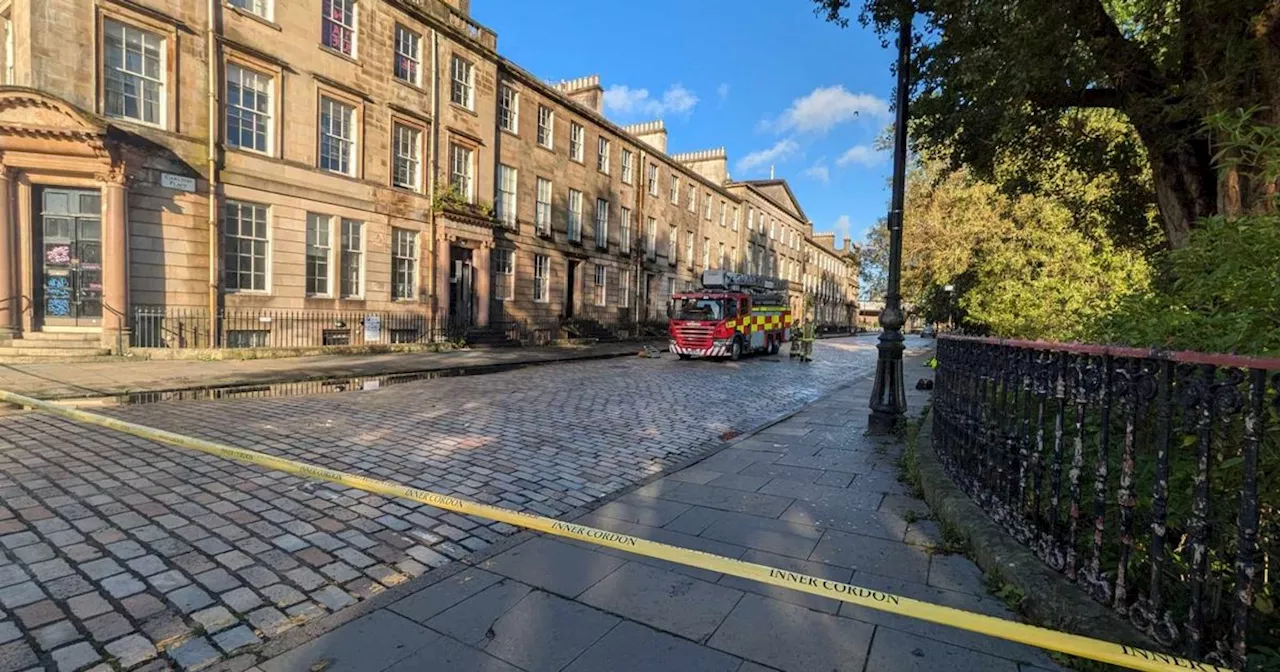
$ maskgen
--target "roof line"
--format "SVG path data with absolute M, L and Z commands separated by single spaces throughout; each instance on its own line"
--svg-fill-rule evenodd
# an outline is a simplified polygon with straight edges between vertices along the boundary
M 767 180 L 752 180 L 744 181 L 744 183 L 755 186 L 763 186 L 781 184 L 798 212 L 799 215 L 805 222 L 809 221 L 798 199 L 790 188 L 789 184 L 784 178 L 775 178 Z M 775 202 L 776 205 L 783 206 Z
M 729 186 L 736 186 L 740 185 L 756 193 L 761 197 L 776 207 L 791 215 L 790 209 L 785 206 L 768 194 L 760 190 L 756 184 L 751 181 L 743 181 L 741 182 L 731 182 Z M 798 218 L 801 224 L 809 224 L 809 220 L 801 212 L 801 217 Z
M 668 153 L 657 149 L 645 143 L 619 125 L 609 120 L 601 114 L 571 99 L 567 95 L 542 81 L 531 73 L 509 59 L 498 54 L 497 58 L 499 66 L 505 68 L 529 85 L 533 86 L 545 95 L 558 101 L 607 128 L 617 135 L 632 141 L 635 145 L 644 147 L 646 151 L 666 159 L 673 166 L 679 167 L 684 174 L 722 193 L 721 194 L 740 201 L 738 197 L 728 191 L 727 185 L 721 185 L 707 179 L 675 159 Z

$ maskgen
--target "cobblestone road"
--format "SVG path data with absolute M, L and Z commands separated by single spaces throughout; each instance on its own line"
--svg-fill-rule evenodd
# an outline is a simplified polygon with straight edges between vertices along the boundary
M 514 528 L 243 465 L 41 415 L 25 414 L 0 418 L 0 672 L 37 668 L 75 670 L 113 664 L 119 669 L 194 669 L 480 549 L 513 532 Z M 821 341 L 815 363 L 803 366 L 778 358 L 729 363 L 628 359 L 553 366 L 484 376 L 427 381 L 380 390 L 314 397 L 190 402 L 114 409 L 111 413 L 131 421 L 554 517 L 699 453 L 728 432 L 746 431 L 874 370 L 874 338 Z

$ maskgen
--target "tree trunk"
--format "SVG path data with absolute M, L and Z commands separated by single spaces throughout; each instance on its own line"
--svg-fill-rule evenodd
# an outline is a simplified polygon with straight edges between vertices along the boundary
M 1194 139 L 1175 147 L 1158 148 L 1147 142 L 1158 209 L 1169 246 L 1175 249 L 1185 246 L 1198 219 L 1216 214 L 1217 200 L 1217 176 L 1213 168 L 1207 140 Z M 1145 138 L 1148 134 L 1140 132 Z

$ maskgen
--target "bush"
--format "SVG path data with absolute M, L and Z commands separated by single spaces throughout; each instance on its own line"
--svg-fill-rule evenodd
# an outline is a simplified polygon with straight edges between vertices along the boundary
M 1280 355 L 1280 214 L 1257 214 L 1234 218 L 1214 217 L 1201 221 L 1186 247 L 1167 252 L 1158 263 L 1164 282 L 1152 283 L 1158 288 L 1129 297 L 1096 325 L 1096 340 L 1139 347 L 1262 355 Z

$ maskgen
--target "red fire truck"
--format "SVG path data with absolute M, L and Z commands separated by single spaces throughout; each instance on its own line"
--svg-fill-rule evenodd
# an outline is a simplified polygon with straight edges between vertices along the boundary
M 744 354 L 756 352 L 777 353 L 782 344 L 790 339 L 791 315 L 787 302 L 785 281 L 720 270 L 707 270 L 701 275 L 703 290 L 674 294 L 669 307 L 670 350 L 682 359 L 694 357 L 726 357 L 736 361 Z

